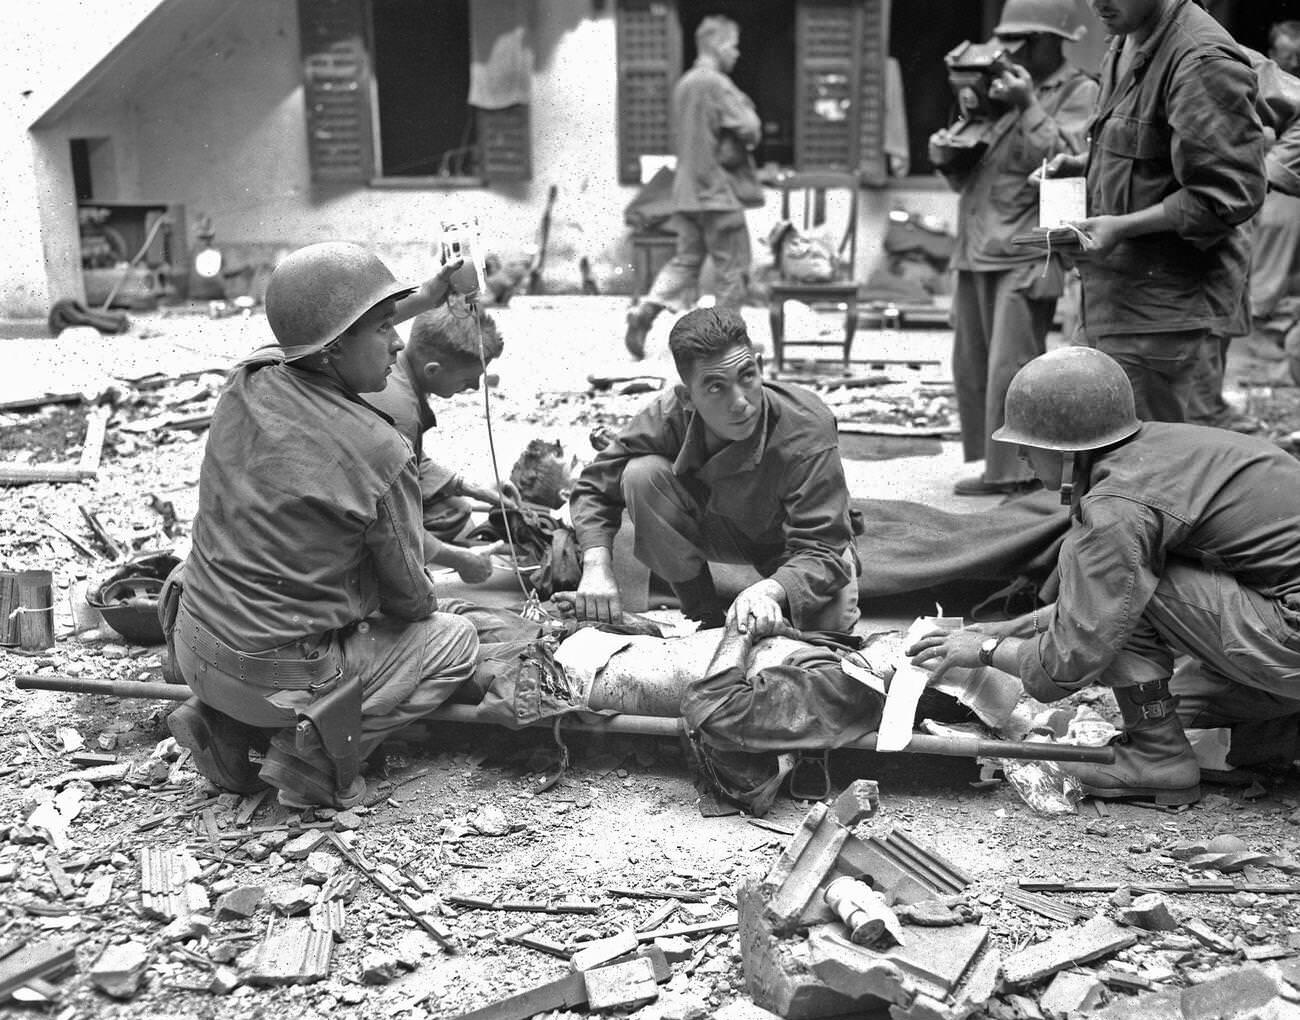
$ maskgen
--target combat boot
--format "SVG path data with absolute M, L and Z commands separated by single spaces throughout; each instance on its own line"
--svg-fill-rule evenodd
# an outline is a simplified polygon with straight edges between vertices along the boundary
M 265 746 L 265 734 L 256 728 L 240 722 L 200 702 L 197 697 L 192 697 L 169 715 L 167 722 L 170 731 L 179 744 L 191 752 L 196 769 L 213 784 L 225 790 L 245 794 L 254 793 L 267 785 L 258 775 L 258 768 L 249 760 L 249 750 L 257 745 Z
M 656 303 L 646 301 L 630 310 L 627 317 L 627 328 L 625 336 L 625 347 L 635 360 L 643 360 L 645 353 L 645 340 L 653 322 L 663 307 Z
M 1079 780 L 1084 794 L 1102 799 L 1135 798 L 1150 800 L 1161 806 L 1176 806 L 1194 803 L 1200 799 L 1200 771 L 1192 748 L 1175 711 L 1176 700 L 1170 693 L 1167 680 L 1113 689 L 1124 723 L 1124 731 L 1110 742 L 1116 756 L 1113 764 L 1062 763 L 1060 767 Z
M 725 624 L 726 609 L 719 599 L 710 569 L 706 566 L 696 577 L 684 582 L 672 582 L 671 586 L 679 602 L 680 610 L 685 617 L 699 622 L 699 630 L 721 628 Z

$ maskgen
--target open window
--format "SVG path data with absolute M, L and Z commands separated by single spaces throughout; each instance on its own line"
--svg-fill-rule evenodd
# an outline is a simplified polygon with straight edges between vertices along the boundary
M 527 100 L 529 4 L 523 0 L 298 0 L 309 150 L 313 180 L 323 182 L 419 181 L 478 184 L 486 180 L 527 179 L 531 174 L 529 106 Z M 504 56 L 505 70 L 489 63 Z
M 714 13 L 728 16 L 739 24 L 741 56 L 732 78 L 754 101 L 763 125 L 763 136 L 757 160 L 805 170 L 856 171 L 865 183 L 883 183 L 884 68 L 889 0 L 620 0 L 618 10 L 619 108 L 619 178 L 625 184 L 639 181 L 640 156 L 671 154 L 671 91 L 679 75 L 695 60 L 694 31 L 703 17 Z

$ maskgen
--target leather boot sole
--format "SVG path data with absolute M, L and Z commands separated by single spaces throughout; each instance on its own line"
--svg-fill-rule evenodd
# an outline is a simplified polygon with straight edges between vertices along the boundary
M 1080 783 L 1081 790 L 1085 795 L 1099 799 L 1135 799 L 1153 802 L 1161 807 L 1170 807 L 1194 804 L 1201 799 L 1201 787 L 1199 783 L 1190 787 L 1171 789 L 1163 789 L 1151 787 L 1101 787 Z
M 190 751 L 197 770 L 212 783 L 226 790 L 243 794 L 255 793 L 267 786 L 247 756 L 249 742 L 223 741 L 219 725 L 214 726 L 205 709 L 195 707 L 188 702 L 171 713 L 167 720 L 169 730 L 178 743 Z

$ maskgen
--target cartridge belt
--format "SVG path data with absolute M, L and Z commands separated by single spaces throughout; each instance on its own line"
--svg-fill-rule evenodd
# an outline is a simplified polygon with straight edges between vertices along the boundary
M 195 657 L 207 666 L 251 684 L 281 690 L 316 690 L 327 686 L 342 674 L 336 656 L 326 653 L 313 658 L 276 658 L 276 652 L 248 653 L 232 648 L 195 620 L 182 604 L 177 616 L 175 631 L 175 643 L 188 647 Z

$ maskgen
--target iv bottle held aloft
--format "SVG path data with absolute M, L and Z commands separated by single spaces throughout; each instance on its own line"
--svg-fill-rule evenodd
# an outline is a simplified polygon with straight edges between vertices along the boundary
M 441 261 L 445 264 L 462 259 L 464 264 L 452 275 L 451 284 L 454 290 L 460 294 L 469 295 L 483 290 L 485 286 L 480 238 L 477 217 L 461 221 L 442 221 Z

